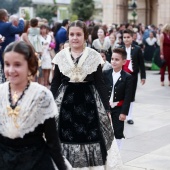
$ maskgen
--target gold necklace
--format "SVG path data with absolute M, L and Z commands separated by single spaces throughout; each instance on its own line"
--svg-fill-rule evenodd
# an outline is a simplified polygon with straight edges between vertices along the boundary
M 18 106 L 19 99 L 20 100 L 21 100 L 25 93 L 25 92 L 28 88 L 30 84 L 29 81 L 26 87 L 20 96 L 20 97 L 18 96 L 16 92 L 15 91 L 13 96 L 11 96 L 11 91 L 10 82 L 9 85 L 9 100 L 10 104 L 11 105 L 7 106 L 7 110 L 8 116 L 10 116 L 12 118 L 16 128 L 19 128 L 19 126 L 17 122 L 17 118 L 19 115 L 20 110 L 20 106 Z M 13 99 L 14 104 L 13 106 L 12 101 Z M 16 99 L 16 103 L 15 101 Z
M 15 91 L 12 97 L 13 102 L 16 103 L 19 97 L 16 91 Z
M 11 116 L 15 125 L 16 128 L 19 128 L 19 126 L 17 122 L 17 118 L 19 114 L 20 108 L 21 107 L 17 106 L 13 109 L 12 110 L 11 106 L 7 106 L 8 116 Z

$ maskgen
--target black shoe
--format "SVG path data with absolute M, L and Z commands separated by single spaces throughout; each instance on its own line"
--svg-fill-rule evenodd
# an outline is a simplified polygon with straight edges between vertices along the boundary
M 134 121 L 132 120 L 128 120 L 127 123 L 130 124 L 134 124 Z

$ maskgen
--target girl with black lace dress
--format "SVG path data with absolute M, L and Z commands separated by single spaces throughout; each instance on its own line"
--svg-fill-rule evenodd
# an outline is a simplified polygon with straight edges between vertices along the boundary
M 88 37 L 87 29 L 85 23 L 81 21 L 75 21 L 69 25 L 68 32 L 70 47 L 63 49 L 54 57 L 53 62 L 55 65 L 54 77 L 51 86 L 51 90 L 55 98 L 59 110 L 58 123 L 59 136 L 61 141 L 63 155 L 68 159 L 74 170 L 121 170 L 121 161 L 118 149 L 114 139 L 114 135 L 108 115 L 109 115 L 109 104 L 106 87 L 103 80 L 100 54 L 94 50 L 84 45 Z

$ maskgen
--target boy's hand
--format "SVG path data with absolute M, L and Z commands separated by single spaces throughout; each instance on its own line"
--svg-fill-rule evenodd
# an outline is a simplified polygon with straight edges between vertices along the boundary
M 126 115 L 121 113 L 119 116 L 119 120 L 121 121 L 125 121 L 126 119 Z
M 145 79 L 141 79 L 141 84 L 144 85 L 145 83 Z

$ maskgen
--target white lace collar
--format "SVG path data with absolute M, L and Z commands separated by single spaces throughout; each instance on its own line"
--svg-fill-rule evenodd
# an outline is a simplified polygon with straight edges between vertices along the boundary
M 154 45 L 157 41 L 158 40 L 154 37 L 151 39 L 149 36 L 146 40 L 146 42 L 149 43 L 147 44 L 151 46 Z
M 103 43 L 102 45 L 99 39 L 94 40 L 92 46 L 94 46 L 95 49 L 103 50 L 102 49 L 104 50 L 108 50 L 110 46 L 111 46 L 109 41 L 105 38 Z
M 83 55 L 81 56 L 77 65 L 75 65 L 71 57 L 71 55 L 69 51 L 69 48 L 64 49 L 58 53 L 57 53 L 52 62 L 55 64 L 57 64 L 60 70 L 61 73 L 70 78 L 70 82 L 81 82 L 85 79 L 87 75 L 92 73 L 96 71 L 99 64 L 101 64 L 103 62 L 101 57 L 99 53 L 92 49 L 88 47 L 86 47 L 83 52 Z
M 8 115 L 7 110 L 7 106 L 9 106 L 10 105 L 8 97 L 9 92 L 8 91 L 9 83 L 7 82 L 5 83 L 0 85 L 0 134 L 7 137 L 12 139 L 16 138 L 21 137 L 21 138 L 26 134 L 33 131 L 38 125 L 43 123 L 45 120 L 58 115 L 58 112 L 57 107 L 53 99 L 52 93 L 45 87 L 33 82 L 30 85 L 22 99 L 18 104 L 20 108 L 19 114 L 16 121 L 19 126 L 19 128 L 16 127 L 12 117 Z

